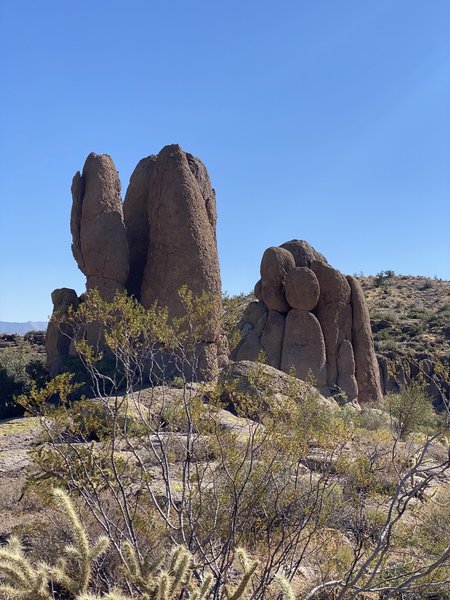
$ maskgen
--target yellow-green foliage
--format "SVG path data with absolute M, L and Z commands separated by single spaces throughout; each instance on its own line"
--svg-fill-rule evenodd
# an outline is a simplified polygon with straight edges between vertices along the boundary
M 405 439 L 409 435 L 414 432 L 424 432 L 426 433 L 434 431 L 438 425 L 436 414 L 433 409 L 431 399 L 426 395 L 423 384 L 419 382 L 414 382 L 409 386 L 404 388 L 397 394 L 388 395 L 386 398 L 386 403 L 388 411 L 392 419 L 394 430 L 401 439 Z
M 66 404 L 70 394 L 81 386 L 72 382 L 73 378 L 73 374 L 69 373 L 64 373 L 57 376 L 48 382 L 42 387 L 38 387 L 35 381 L 32 382 L 30 391 L 26 394 L 20 395 L 16 400 L 20 404 L 33 415 L 42 415 L 48 407 L 48 401 L 53 397 L 57 397 L 62 406 Z

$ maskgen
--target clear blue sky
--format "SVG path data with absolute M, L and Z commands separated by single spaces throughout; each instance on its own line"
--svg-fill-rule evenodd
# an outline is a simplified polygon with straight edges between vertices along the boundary
M 45 320 L 51 311 L 50 292 L 57 287 L 74 287 L 81 294 L 85 282 L 71 255 L 69 225 L 71 179 L 90 151 L 111 154 L 120 173 L 124 191 L 137 160 L 175 142 L 204 160 L 217 193 L 219 250 L 224 290 L 233 293 L 250 290 L 257 279 L 263 249 L 293 238 L 306 239 L 344 273 L 374 273 L 385 269 L 450 279 L 450 0 L 171 0 L 0 0 L 1 122 L 0 321 Z

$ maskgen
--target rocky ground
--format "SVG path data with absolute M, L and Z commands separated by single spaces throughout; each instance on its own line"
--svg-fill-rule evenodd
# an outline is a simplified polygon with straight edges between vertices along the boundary
M 363 288 L 370 312 L 374 338 L 378 350 L 393 349 L 399 352 L 435 355 L 445 358 L 450 358 L 450 281 L 414 276 L 390 275 L 388 270 L 387 274 L 358 278 Z

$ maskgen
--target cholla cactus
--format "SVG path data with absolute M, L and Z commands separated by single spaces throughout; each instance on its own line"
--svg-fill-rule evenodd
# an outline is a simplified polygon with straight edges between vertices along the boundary
M 52 600 L 48 589 L 49 577 L 49 566 L 43 563 L 33 566 L 24 553 L 22 545 L 18 537 L 12 536 L 6 546 L 0 549 L 0 596 L 9 600 Z
M 124 543 L 124 554 L 126 561 L 127 578 L 137 587 L 141 595 L 142 600 L 169 600 L 179 597 L 183 591 L 189 594 L 189 598 L 193 600 L 204 600 L 212 587 L 213 579 L 209 573 L 202 582 L 193 581 L 192 555 L 184 546 L 177 546 L 173 549 L 165 566 L 158 563 L 142 567 L 134 549 L 129 543 Z
M 153 565 L 146 567 L 141 567 L 133 547 L 125 542 L 124 551 L 126 563 L 127 579 L 135 584 L 139 591 L 139 600 L 175 600 L 182 597 L 191 600 L 206 600 L 213 585 L 213 578 L 210 573 L 200 582 L 193 578 L 194 567 L 192 554 L 182 546 L 176 546 L 172 551 L 165 566 Z M 257 562 L 251 562 L 243 549 L 237 549 L 236 554 L 241 566 L 242 572 L 240 579 L 233 588 L 227 587 L 223 590 L 223 598 L 230 600 L 242 600 L 246 592 L 257 567 Z M 120 592 L 112 592 L 106 596 L 100 597 L 87 594 L 80 595 L 76 600 L 133 600 Z
M 50 583 L 55 582 L 62 586 L 75 600 L 133 600 L 118 590 L 110 592 L 101 598 L 89 593 L 92 565 L 108 548 L 109 540 L 102 535 L 92 546 L 67 493 L 57 488 L 54 492 L 55 500 L 61 512 L 68 520 L 72 542 L 64 548 L 62 556 L 54 567 L 42 562 L 35 564 L 25 555 L 20 540 L 13 536 L 5 547 L 0 548 L 0 595 L 7 600 L 54 600 L 50 589 Z M 132 545 L 126 542 L 123 547 L 127 580 L 136 586 L 140 600 L 173 600 L 184 597 L 194 600 L 206 600 L 213 585 L 213 575 L 207 574 L 201 582 L 193 577 L 194 568 L 192 555 L 184 546 L 176 546 L 170 554 L 165 564 L 158 563 L 142 566 Z M 243 598 L 257 567 L 257 562 L 251 562 L 243 549 L 237 549 L 236 554 L 241 565 L 242 575 L 233 588 L 225 587 L 223 596 L 228 600 L 238 600 Z
M 85 531 L 70 499 L 67 493 L 61 489 L 54 489 L 54 498 L 61 511 L 67 518 L 71 528 L 72 543 L 68 545 L 64 548 L 63 555 L 51 572 L 53 579 L 74 595 L 87 592 L 91 575 L 93 562 L 105 553 L 109 545 L 109 540 L 104 536 L 100 536 L 97 540 L 95 544 L 91 545 Z
M 53 494 L 60 510 L 67 519 L 70 526 L 72 543 L 64 548 L 62 556 L 55 566 L 42 563 L 33 564 L 24 552 L 20 540 L 13 536 L 5 547 L 0 549 L 0 591 L 7 600 L 52 600 L 49 584 L 53 581 L 58 583 L 74 596 L 87 592 L 93 563 L 98 558 L 105 552 L 110 542 L 105 536 L 100 536 L 94 545 L 90 545 L 87 535 L 76 513 L 70 498 L 64 491 L 57 489 Z
M 227 586 L 225 588 L 225 597 L 229 600 L 237 600 L 243 598 L 244 595 L 249 585 L 258 565 L 257 561 L 251 562 L 246 552 L 243 548 L 236 548 L 236 555 L 241 567 L 242 571 L 240 582 L 232 589 Z

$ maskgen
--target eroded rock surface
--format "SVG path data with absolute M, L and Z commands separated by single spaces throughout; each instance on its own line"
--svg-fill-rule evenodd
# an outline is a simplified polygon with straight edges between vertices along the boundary
M 102 297 L 111 301 L 116 290 L 124 289 L 129 274 L 129 261 L 128 244 L 123 217 L 120 180 L 114 164 L 110 156 L 91 153 L 87 158 L 81 175 L 78 171 L 73 180 L 72 187 L 73 204 L 71 216 L 72 248 L 73 254 L 81 271 L 87 276 L 87 289 L 98 288 Z
M 140 161 L 132 174 L 123 206 L 121 199 L 121 183 L 111 156 L 92 153 L 87 157 L 82 173 L 77 172 L 72 183 L 73 202 L 71 216 L 72 250 L 80 270 L 86 275 L 86 290 L 97 289 L 104 300 L 111 301 L 117 290 L 126 290 L 147 308 L 156 303 L 167 308 L 171 318 L 184 316 L 186 309 L 178 291 L 184 286 L 196 296 L 207 294 L 211 308 L 199 337 L 198 360 L 188 376 L 209 380 L 217 375 L 218 361 L 224 362 L 227 352 L 220 326 L 221 304 L 221 284 L 217 250 L 215 193 L 211 185 L 206 168 L 199 159 L 184 151 L 177 145 L 172 145 Z M 51 329 L 47 349 L 51 372 L 60 368 L 61 358 L 67 350 L 57 332 Z M 174 375 L 173 364 L 168 366 L 170 375 Z M 95 329 L 95 336 L 99 337 L 100 332 Z
M 52 378 L 64 369 L 64 358 L 70 355 L 71 340 L 74 333 L 70 325 L 64 322 L 64 318 L 69 308 L 77 309 L 79 303 L 79 299 L 74 289 L 67 288 L 61 288 L 53 291 L 51 295 L 53 306 L 53 312 L 47 330 L 46 340 L 47 362 L 47 368 Z
M 140 298 L 142 279 L 148 255 L 149 236 L 148 200 L 150 188 L 150 184 L 154 170 L 157 156 L 152 155 L 141 160 L 132 173 L 123 204 L 123 210 L 129 249 L 129 274 L 127 282 L 127 290 L 138 299 Z
M 305 380 L 314 380 L 317 388 L 324 394 L 337 394 L 351 402 L 377 402 L 381 399 L 380 376 L 375 356 L 367 307 L 361 290 L 353 278 L 347 278 L 329 264 L 326 259 L 306 242 L 299 240 L 291 240 L 278 248 L 272 247 L 265 251 L 261 265 L 261 280 L 255 285 L 255 295 L 259 301 L 250 304 L 241 321 L 241 341 L 231 356 L 236 360 L 257 360 L 263 351 L 267 364 L 286 372 L 293 370 L 298 378 Z

